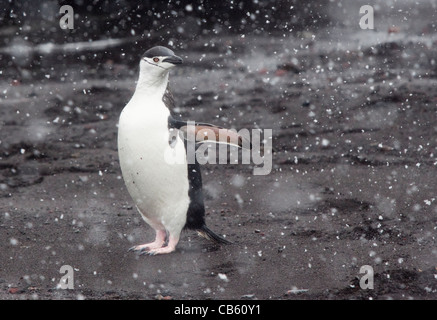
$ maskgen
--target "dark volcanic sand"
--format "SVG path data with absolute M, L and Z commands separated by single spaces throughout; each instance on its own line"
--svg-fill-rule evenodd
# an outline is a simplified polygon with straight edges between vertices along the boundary
M 155 299 L 164 297 L 175 299 L 408 299 L 437 299 L 436 197 L 437 169 L 437 35 L 425 8 L 391 33 L 387 33 L 390 22 L 381 15 L 377 31 L 361 31 L 355 22 L 312 33 L 271 36 L 238 35 L 200 38 L 175 52 L 185 58 L 185 64 L 171 71 L 171 85 L 183 118 L 237 128 L 273 128 L 273 169 L 269 175 L 254 177 L 252 165 L 204 165 L 203 170 L 208 226 L 233 241 L 233 245 L 218 247 L 190 231 L 184 232 L 176 252 L 161 256 L 140 256 L 126 250 L 133 245 L 150 241 L 155 234 L 134 209 L 121 177 L 116 147 L 117 121 L 120 112 L 132 94 L 137 74 L 136 62 L 108 59 L 101 52 L 97 59 L 80 60 L 67 56 L 64 61 L 50 55 L 40 61 L 39 80 L 24 79 L 12 86 L 14 68 L 4 66 L 1 79 L 0 210 L 0 299 Z M 59 271 L 64 264 L 74 267 L 74 290 L 56 288 L 62 275 Z M 375 274 L 373 290 L 360 289 L 360 268 L 363 264 L 373 266 Z M 148 40 L 126 39 L 127 43 L 108 51 L 135 46 L 139 52 L 155 44 Z

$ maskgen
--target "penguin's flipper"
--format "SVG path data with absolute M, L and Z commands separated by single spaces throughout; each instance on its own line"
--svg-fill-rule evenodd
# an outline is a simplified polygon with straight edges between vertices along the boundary
M 201 228 L 196 230 L 199 236 L 200 236 L 209 240 L 213 241 L 218 244 L 228 244 L 226 245 L 232 244 L 232 242 L 219 235 L 215 233 L 211 230 L 205 225 L 204 224 Z
M 179 127 L 179 132 L 184 140 L 190 141 L 194 141 L 196 143 L 205 143 L 210 142 L 218 144 L 225 144 L 232 145 L 238 147 L 247 149 L 251 149 L 252 147 L 251 143 L 249 138 L 239 134 L 239 133 L 232 129 L 226 129 L 221 127 L 205 124 L 196 123 L 195 125 L 189 125 Z

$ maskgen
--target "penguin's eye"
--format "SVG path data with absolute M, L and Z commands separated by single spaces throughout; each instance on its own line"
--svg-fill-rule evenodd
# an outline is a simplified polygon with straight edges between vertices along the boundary
M 156 63 L 160 61 L 160 59 L 156 57 L 155 57 L 154 56 L 153 61 Z

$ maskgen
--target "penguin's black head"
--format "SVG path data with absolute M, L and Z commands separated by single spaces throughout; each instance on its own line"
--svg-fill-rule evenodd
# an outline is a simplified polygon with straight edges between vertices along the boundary
M 161 46 L 156 46 L 146 51 L 143 55 L 141 59 L 147 63 L 152 66 L 158 67 L 166 70 L 171 68 L 178 64 L 180 64 L 183 62 L 182 58 L 175 55 L 173 51 L 165 47 Z

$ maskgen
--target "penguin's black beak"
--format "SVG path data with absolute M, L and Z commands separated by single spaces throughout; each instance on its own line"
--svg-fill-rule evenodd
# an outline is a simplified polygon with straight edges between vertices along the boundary
M 166 57 L 162 62 L 167 62 L 175 65 L 178 64 L 182 64 L 183 62 L 182 58 L 178 57 L 180 56 L 173 55 L 173 56 Z

